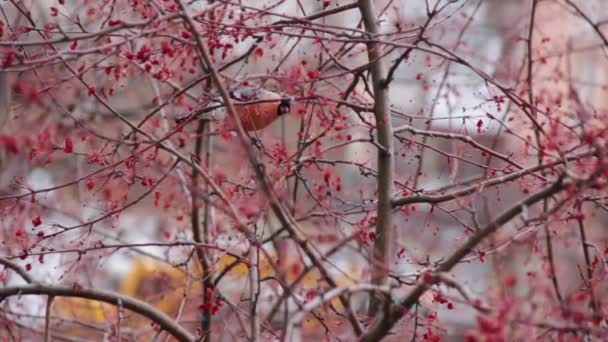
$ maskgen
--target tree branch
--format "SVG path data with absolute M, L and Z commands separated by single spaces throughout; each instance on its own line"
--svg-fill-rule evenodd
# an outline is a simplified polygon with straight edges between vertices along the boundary
M 35 283 L 34 279 L 24 270 L 18 265 L 15 263 L 7 259 L 0 257 L 0 265 L 4 265 L 5 267 L 10 269 L 14 271 L 18 274 L 29 284 Z
M 179 325 L 171 318 L 149 304 L 134 298 L 110 291 L 88 288 L 83 288 L 60 286 L 37 284 L 31 284 L 20 286 L 12 286 L 0 288 L 0 299 L 11 296 L 34 295 L 40 295 L 84 298 L 104 302 L 111 304 L 116 305 L 120 302 L 124 307 L 145 317 L 157 324 L 162 329 L 168 332 L 180 341 L 195 341 L 195 337 L 183 327 Z
M 239 141 L 245 150 L 250 163 L 263 192 L 267 196 L 270 203 L 270 207 L 281 223 L 288 231 L 296 243 L 301 247 L 312 262 L 319 270 L 324 279 L 333 287 L 337 287 L 336 281 L 331 277 L 307 239 L 295 218 L 289 214 L 285 207 L 277 197 L 270 182 L 263 169 L 263 165 L 258 162 L 254 151 L 236 111 L 234 103 L 233 103 L 217 69 L 212 62 L 209 52 L 199 32 L 197 32 L 195 24 L 192 18 L 187 12 L 186 7 L 181 0 L 177 0 L 180 6 L 186 20 L 194 33 L 194 37 L 196 41 L 200 60 L 208 69 L 211 74 L 212 79 L 222 99 L 224 105 L 228 114 L 235 123 L 235 130 Z M 340 299 L 347 311 L 350 320 L 358 336 L 363 331 L 349 303 L 343 295 Z M 239 228 L 248 238 L 251 241 L 250 248 L 259 243 L 256 236 L 247 230 L 243 222 L 239 222 Z
M 482 241 L 516 216 L 521 213 L 523 209 L 535 204 L 559 192 L 569 186 L 580 188 L 586 184 L 588 180 L 580 181 L 574 184 L 566 182 L 561 178 L 552 184 L 527 197 L 503 212 L 491 222 L 469 238 L 470 239 L 436 268 L 435 273 L 448 272 L 456 265 Z M 409 295 L 391 307 L 389 314 L 379 319 L 375 325 L 362 337 L 361 341 L 365 342 L 378 341 L 388 334 L 390 330 L 408 311 L 430 287 L 431 283 L 421 282 L 411 291 Z
M 280 20 L 272 24 L 274 25 L 281 25 L 293 23 L 303 22 L 303 23 L 331 15 L 336 14 L 353 9 L 357 7 L 357 2 L 352 3 L 348 4 L 329 9 L 321 11 L 311 15 L 299 18 Z
M 480 191 L 486 188 L 516 180 L 521 177 L 532 174 L 540 170 L 547 169 L 575 160 L 590 156 L 595 152 L 590 151 L 571 156 L 563 159 L 544 164 L 538 165 L 501 176 L 493 178 L 444 194 L 419 194 L 397 198 L 392 201 L 393 206 L 397 207 L 410 204 L 419 203 L 436 204 L 448 201 Z
M 202 284 L 202 298 L 204 309 L 201 314 L 201 325 L 202 335 L 206 342 L 211 342 L 211 327 L 212 321 L 210 297 L 207 292 L 213 290 L 213 281 L 211 272 L 207 258 L 203 249 L 195 247 L 197 257 L 202 270 L 201 282 Z M 207 231 L 201 232 L 199 196 L 199 185 L 198 172 L 193 167 L 192 174 L 192 189 L 191 208 L 192 212 L 191 223 L 191 227 L 194 241 L 198 243 L 207 242 Z M 208 147 L 210 141 L 209 137 L 203 137 L 207 124 L 206 120 L 200 119 L 197 126 L 194 153 L 195 160 L 192 162 L 199 164 L 203 147 L 203 139 Z M 205 228 L 208 224 L 207 210 L 205 211 Z M 205 207 L 207 209 L 209 204 L 207 200 Z M 205 189 L 208 190 L 208 183 Z
M 368 58 L 371 63 L 370 71 L 373 83 L 374 99 L 374 112 L 376 121 L 378 142 L 383 148 L 378 150 L 378 197 L 376 235 L 372 263 L 375 268 L 372 272 L 372 284 L 379 286 L 387 286 L 389 279 L 389 269 L 391 264 L 393 235 L 392 202 L 394 171 L 393 142 L 393 129 L 391 121 L 389 94 L 389 83 L 385 82 L 386 74 L 385 64 L 382 58 L 382 49 L 380 44 L 371 39 L 367 44 L 367 50 Z M 366 30 L 375 37 L 379 32 L 374 5 L 372 0 L 358 0 L 359 7 Z M 373 295 L 370 305 L 370 315 L 374 315 L 378 312 L 381 302 L 388 302 Z

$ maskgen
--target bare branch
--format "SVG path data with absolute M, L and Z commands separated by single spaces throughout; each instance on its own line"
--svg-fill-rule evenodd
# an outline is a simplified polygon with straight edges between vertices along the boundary
M 20 276 L 29 284 L 35 283 L 34 279 L 28 274 L 25 270 L 15 263 L 5 258 L 1 257 L 0 258 L 0 264 L 16 272 Z
M 378 193 L 376 239 L 374 245 L 374 252 L 372 264 L 377 265 L 372 272 L 372 284 L 379 286 L 387 286 L 389 280 L 388 276 L 392 258 L 393 229 L 392 206 L 391 201 L 394 190 L 393 182 L 394 178 L 393 131 L 391 116 L 389 94 L 389 85 L 386 81 L 386 69 L 382 57 L 382 46 L 377 42 L 370 40 L 367 44 L 368 59 L 372 62 L 370 70 L 373 82 L 374 100 L 374 113 L 376 120 L 378 142 L 382 148 L 377 151 L 378 165 Z M 374 35 L 378 34 L 379 30 L 373 0 L 359 0 L 359 8 L 367 31 Z M 370 306 L 370 315 L 376 315 L 385 301 L 373 296 Z
M 589 181 L 580 181 L 574 184 L 565 181 L 564 179 L 560 178 L 552 184 L 536 192 L 504 211 L 491 222 L 471 236 L 464 245 L 459 248 L 437 267 L 436 272 L 448 272 L 456 265 L 482 241 L 495 232 L 502 226 L 521 213 L 523 209 L 535 204 L 549 197 L 554 195 L 568 187 L 581 188 Z M 390 313 L 379 319 L 375 325 L 362 337 L 361 341 L 368 342 L 379 340 L 388 334 L 390 330 L 419 299 L 429 288 L 430 284 L 423 281 L 411 290 L 410 294 L 391 307 Z
M 11 296 L 34 295 L 44 295 L 58 297 L 74 297 L 90 299 L 108 303 L 114 305 L 118 305 L 119 301 L 126 308 L 143 316 L 158 324 L 160 328 L 168 332 L 180 341 L 188 342 L 197 340 L 192 334 L 178 324 L 171 318 L 149 304 L 137 299 L 114 292 L 106 290 L 87 288 L 77 286 L 73 287 L 46 285 L 40 284 L 31 284 L 20 286 L 11 286 L 0 288 L 0 299 Z

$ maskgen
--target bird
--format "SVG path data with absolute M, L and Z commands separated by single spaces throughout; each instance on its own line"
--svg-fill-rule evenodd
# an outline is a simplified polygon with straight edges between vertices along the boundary
M 234 106 L 238 117 L 245 131 L 249 132 L 262 130 L 274 122 L 278 118 L 291 112 L 291 98 L 283 96 L 279 94 L 263 88 L 245 87 L 241 87 L 230 92 L 230 97 L 235 101 Z

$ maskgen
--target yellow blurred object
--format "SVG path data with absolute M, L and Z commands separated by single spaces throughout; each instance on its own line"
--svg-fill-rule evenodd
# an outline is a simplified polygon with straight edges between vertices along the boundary
M 184 292 L 186 284 L 186 274 L 178 268 L 172 267 L 169 265 L 142 258 L 138 258 L 134 262 L 130 273 L 123 280 L 120 285 L 119 291 L 123 294 L 143 300 L 169 315 L 176 313 L 180 305 L 180 301 L 184 296 Z
M 202 299 L 200 282 L 202 274 L 200 265 L 194 258 L 188 266 L 189 275 L 182 269 L 148 258 L 136 257 L 129 271 L 120 281 L 118 291 L 123 294 L 143 300 L 170 316 L 175 316 L 183 300 L 187 300 L 186 316 L 198 308 Z M 102 326 L 117 320 L 117 309 L 114 305 L 80 298 L 57 298 L 53 305 L 53 314 L 65 318 Z M 222 295 L 235 299 L 242 297 L 249 274 L 249 266 L 246 261 L 225 253 L 210 267 L 214 277 L 230 268 L 218 286 Z M 270 256 L 281 270 L 288 284 L 292 284 L 306 267 L 297 254 L 291 254 L 279 261 L 275 259 L 274 252 L 269 252 Z M 303 296 L 308 293 L 321 294 L 327 286 L 317 269 L 313 269 L 303 277 L 295 288 L 295 292 Z M 333 266 L 327 266 L 339 286 L 348 286 L 360 277 L 359 266 L 353 263 L 341 272 L 337 272 Z M 271 263 L 262 253 L 260 260 L 259 270 L 261 279 L 278 276 Z M 126 327 L 140 327 L 150 323 L 126 311 L 122 323 Z M 70 334 L 82 336 L 85 331 L 91 331 L 85 327 L 75 326 L 69 329 Z M 318 328 L 318 321 L 309 317 L 304 324 L 305 330 Z M 262 288 L 273 292 L 280 288 L 277 282 L 264 282 Z M 332 311 L 321 309 L 318 313 L 331 320 Z M 337 298 L 330 302 L 338 311 L 343 309 Z M 190 287 L 186 288 L 188 275 L 190 279 Z
M 220 273 L 222 272 L 236 262 L 236 265 L 231 268 L 227 273 L 229 275 L 235 277 L 242 277 L 246 278 L 248 276 L 249 268 L 245 262 L 239 261 L 237 263 L 237 258 L 231 255 L 224 255 L 212 266 L 214 273 Z M 289 283 L 295 281 L 300 274 L 305 268 L 299 258 L 295 257 L 289 257 L 283 261 L 283 265 L 276 265 L 285 269 L 285 280 Z M 311 288 L 318 287 L 321 277 L 317 269 L 308 272 L 298 284 L 300 287 Z M 277 276 L 272 264 L 265 255 L 261 255 L 259 261 L 260 263 L 259 268 L 260 278 L 275 277 Z M 274 257 L 274 252 L 269 256 Z M 278 263 L 275 260 L 275 265 Z
M 75 319 L 91 323 L 96 323 L 101 324 L 110 321 L 115 320 L 117 316 L 117 310 L 115 306 L 107 303 L 82 298 L 72 297 L 58 297 L 53 302 L 52 310 L 53 314 L 66 318 Z
M 84 338 L 88 340 L 97 340 L 103 338 L 104 328 L 108 322 L 116 322 L 118 313 L 115 305 L 88 299 L 73 297 L 55 297 L 51 308 L 53 317 L 59 317 L 65 320 L 62 324 L 62 332 L 69 336 Z M 101 329 L 95 329 L 86 325 L 97 325 Z
M 226 273 L 231 276 L 244 277 L 248 277 L 249 268 L 247 264 L 230 255 L 223 255 L 212 267 L 216 274 L 222 272 L 236 262 L 236 264 Z M 296 280 L 305 267 L 299 257 L 295 256 L 287 256 L 286 260 L 282 260 L 282 264 L 277 266 L 281 267 L 285 272 L 284 276 L 287 283 L 291 283 Z M 353 264 L 341 272 L 335 272 L 334 277 L 338 286 L 347 286 L 353 284 L 360 276 L 360 270 L 358 265 Z M 309 288 L 316 288 L 321 286 L 320 280 L 322 279 L 320 272 L 315 268 L 306 274 L 298 283 L 298 287 Z M 260 277 L 262 278 L 278 276 L 267 258 L 263 254 L 260 258 Z M 328 270 L 336 269 L 333 267 L 329 266 Z M 274 258 L 274 252 L 269 255 Z M 276 260 L 274 264 L 278 264 Z

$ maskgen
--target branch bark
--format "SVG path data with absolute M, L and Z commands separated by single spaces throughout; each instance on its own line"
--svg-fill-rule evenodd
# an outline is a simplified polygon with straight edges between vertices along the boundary
M 393 225 L 392 216 L 392 205 L 391 201 L 393 192 L 394 167 L 393 148 L 393 129 L 391 119 L 389 93 L 389 83 L 385 81 L 387 71 L 382 57 L 382 46 L 377 42 L 371 39 L 367 44 L 367 50 L 368 58 L 371 63 L 370 70 L 373 85 L 374 97 L 374 113 L 376 121 L 378 142 L 381 146 L 378 150 L 378 199 L 377 214 L 376 237 L 372 261 L 372 276 L 371 283 L 377 286 L 387 286 L 389 279 L 389 272 L 392 256 Z M 366 30 L 374 37 L 379 33 L 374 5 L 372 0 L 359 0 L 358 4 Z M 381 303 L 389 303 L 386 297 L 372 296 L 369 313 L 374 316 L 381 307 Z
M 121 302 L 124 307 L 145 317 L 157 324 L 162 329 L 168 332 L 180 341 L 196 341 L 195 337 L 184 328 L 179 325 L 170 317 L 148 304 L 140 300 L 111 291 L 88 288 L 82 288 L 36 284 L 28 284 L 30 285 L 12 286 L 0 288 L 0 299 L 11 296 L 32 295 L 46 295 L 52 297 L 60 296 L 63 297 L 73 297 L 84 298 L 104 302 L 115 305 Z
M 2 265 L 12 270 L 18 274 L 25 281 L 29 284 L 34 283 L 35 283 L 34 279 L 22 268 L 17 264 L 7 259 L 0 257 L 0 265 Z
M 202 334 L 207 342 L 211 342 L 211 327 L 212 321 L 210 297 L 206 294 L 213 289 L 213 281 L 211 272 L 207 258 L 203 249 L 195 247 L 196 252 L 202 272 L 202 293 L 204 309 L 201 315 L 201 326 Z M 192 214 L 191 218 L 193 238 L 195 242 L 200 243 L 207 242 L 207 232 L 206 228 L 208 224 L 208 215 L 207 215 L 209 203 L 205 201 L 205 219 L 203 232 L 201 232 L 199 196 L 199 181 L 197 171 L 193 167 L 192 174 L 192 196 L 191 200 Z M 206 145 L 209 145 L 209 137 L 203 138 L 204 133 L 207 126 L 206 120 L 199 120 L 196 132 L 196 138 L 194 152 L 195 159 L 193 163 L 200 163 L 201 155 L 203 148 L 203 140 L 206 140 Z M 208 184 L 204 189 L 208 191 Z

